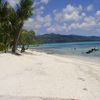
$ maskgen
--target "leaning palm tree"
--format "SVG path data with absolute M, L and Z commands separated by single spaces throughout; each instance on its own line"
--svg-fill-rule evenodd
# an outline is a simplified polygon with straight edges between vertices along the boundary
M 20 32 L 23 27 L 24 23 L 24 21 L 28 19 L 28 18 L 32 16 L 33 8 L 33 1 L 31 0 L 20 0 L 19 6 L 18 4 L 17 6 L 17 10 L 16 11 L 12 10 L 11 12 L 10 21 L 12 25 L 12 33 L 11 31 L 13 39 L 12 49 L 12 53 L 16 53 L 16 49 L 18 41 L 20 36 Z

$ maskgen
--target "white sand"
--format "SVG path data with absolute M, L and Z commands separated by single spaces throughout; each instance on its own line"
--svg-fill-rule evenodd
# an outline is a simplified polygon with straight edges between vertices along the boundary
M 69 57 L 63 58 L 65 57 L 60 57 L 43 53 L 39 53 L 34 51 L 33 54 L 25 54 L 21 56 L 17 56 L 10 54 L 0 54 L 0 100 L 34 100 L 32 99 L 24 99 L 27 98 L 23 96 L 38 97 L 48 97 L 53 98 L 51 97 L 58 98 L 74 98 L 70 100 L 77 100 L 100 100 L 100 63 L 95 62 L 92 62 L 88 60 L 85 61 L 85 60 L 74 58 Z M 12 99 L 8 96 L 17 96 L 23 97 L 23 99 Z

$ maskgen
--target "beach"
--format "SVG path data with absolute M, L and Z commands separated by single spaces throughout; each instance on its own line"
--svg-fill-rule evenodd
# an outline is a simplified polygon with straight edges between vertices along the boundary
M 0 54 L 0 100 L 48 100 L 100 100 L 100 63 L 95 61 L 96 60 L 92 61 L 88 59 L 82 59 L 82 56 L 79 60 L 79 56 L 78 58 L 67 56 L 65 57 L 47 54 L 42 52 L 32 51 L 28 51 L 27 53 L 23 54 L 20 56 L 16 56 L 12 54 L 8 53 L 4 54 Z

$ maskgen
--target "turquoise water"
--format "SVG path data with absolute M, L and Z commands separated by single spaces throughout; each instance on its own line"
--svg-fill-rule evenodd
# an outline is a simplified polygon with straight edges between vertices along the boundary
M 100 41 L 92 42 L 94 41 L 90 42 L 77 42 L 63 43 L 55 43 L 49 44 L 51 43 L 47 44 L 44 44 L 36 46 L 32 47 L 34 46 L 30 46 L 30 48 L 37 49 L 37 50 L 43 52 L 41 51 L 51 54 L 58 54 L 66 56 L 67 55 L 74 55 L 81 56 L 96 57 L 100 57 Z M 87 51 L 92 49 L 95 48 L 99 50 L 97 51 L 95 51 L 90 54 L 86 54 Z

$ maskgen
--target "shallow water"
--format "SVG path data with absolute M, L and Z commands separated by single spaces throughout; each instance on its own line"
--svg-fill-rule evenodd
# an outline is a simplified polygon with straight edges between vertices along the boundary
M 37 49 L 41 51 L 44 51 L 48 53 L 53 53 L 65 55 L 67 54 L 78 55 L 85 55 L 85 53 L 87 57 L 88 56 L 85 52 L 86 52 L 91 49 L 93 48 L 100 49 L 100 42 L 98 41 L 94 42 L 77 42 L 63 43 L 55 43 L 49 44 L 51 43 L 47 44 L 43 44 L 38 46 L 30 47 L 36 49 Z M 94 52 L 88 55 L 92 56 L 99 56 L 100 58 L 100 51 L 95 51 L 97 52 Z
M 63 43 L 55 43 L 49 44 L 51 43 L 47 44 L 44 44 L 36 46 L 32 47 L 34 46 L 30 46 L 30 48 L 32 48 L 42 52 L 45 52 L 51 54 L 58 54 L 64 56 L 68 55 L 75 56 L 79 56 L 90 57 L 94 57 L 100 59 L 100 41 L 95 41 L 97 42 L 77 42 Z M 97 51 L 95 51 L 89 54 L 86 54 L 87 51 L 92 49 L 95 48 L 99 50 Z

